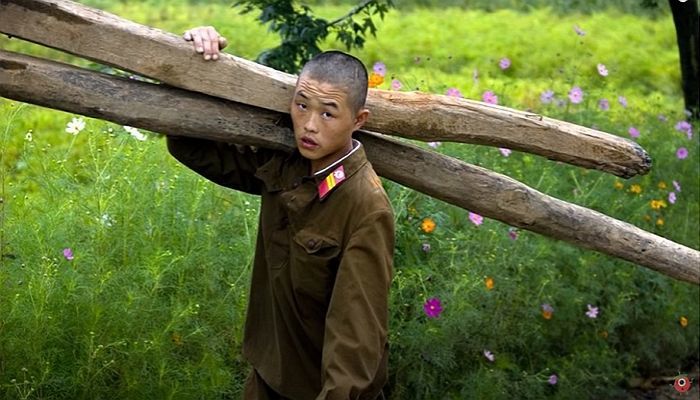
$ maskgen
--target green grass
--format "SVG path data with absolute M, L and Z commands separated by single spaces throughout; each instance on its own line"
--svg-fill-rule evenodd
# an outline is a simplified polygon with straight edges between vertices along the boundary
M 207 183 L 170 158 L 158 134 L 139 142 L 118 125 L 86 118 L 86 129 L 75 137 L 64 130 L 73 115 L 0 99 L 0 339 L 0 399 L 208 399 L 239 398 L 247 366 L 239 354 L 257 217 L 257 199 Z M 614 398 L 632 376 L 686 373 L 699 359 L 698 287 L 670 279 L 651 270 L 521 230 L 513 241 L 506 225 L 489 219 L 475 227 L 466 212 L 385 180 L 397 216 L 396 266 L 391 299 L 391 392 L 394 399 Z M 696 249 L 700 248 L 700 206 L 697 125 L 692 140 L 673 128 L 683 118 L 675 40 L 670 16 L 627 15 L 616 9 L 560 14 L 560 10 L 498 11 L 417 8 L 393 11 L 380 26 L 379 34 L 357 53 L 369 66 L 380 60 L 387 65 L 386 89 L 392 78 L 402 81 L 403 89 L 442 93 L 454 86 L 466 97 L 480 99 L 485 90 L 495 91 L 500 103 L 625 136 L 632 125 L 641 131 L 638 141 L 655 159 L 651 173 L 626 181 L 516 152 L 505 158 L 494 148 L 444 142 L 437 151 L 501 172 L 555 197 L 594 209 Z M 240 16 L 225 3 L 147 2 L 94 1 L 90 2 L 133 20 L 177 33 L 201 23 L 217 26 L 230 39 L 232 52 L 250 58 L 277 41 L 248 16 Z M 87 65 L 54 51 L 2 37 L 0 47 Z M 574 85 L 586 92 L 582 104 L 541 104 L 540 93 L 549 88 L 562 101 Z M 431 296 L 440 298 L 445 309 L 439 319 L 427 319 L 421 305 Z M 346 6 L 319 7 L 324 16 L 342 15 Z M 432 218 L 438 226 L 431 234 L 419 229 L 423 218 Z M 674 205 L 667 200 L 675 180 L 683 186 Z M 552 319 L 543 319 L 540 307 L 546 302 L 554 307 Z M 611 73 L 605 79 L 596 73 L 596 63 L 604 63 Z M 585 316 L 588 303 L 600 307 L 595 320 Z M 610 111 L 602 112 L 596 107 L 599 98 L 610 99 Z M 497 65 L 500 58 L 510 57 L 513 66 L 503 72 Z M 678 147 L 686 147 L 690 155 L 682 161 L 675 157 Z M 666 200 L 666 208 L 651 209 L 651 200 Z M 587 31 L 585 37 L 574 34 L 574 24 Z M 556 386 L 546 383 L 552 373 L 560 378 Z M 74 260 L 63 257 L 65 247 L 73 250 Z M 493 364 L 484 357 L 484 349 L 495 354 Z M 627 109 L 617 102 L 618 95 L 628 98 Z M 681 315 L 690 319 L 686 328 L 678 324 Z M 493 289 L 486 288 L 485 278 L 493 278 Z

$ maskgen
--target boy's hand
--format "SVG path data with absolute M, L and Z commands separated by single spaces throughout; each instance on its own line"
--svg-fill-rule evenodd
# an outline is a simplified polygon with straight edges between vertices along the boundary
M 205 60 L 217 60 L 219 57 L 219 50 L 225 48 L 227 45 L 227 40 L 222 36 L 211 26 L 206 26 L 202 27 L 198 27 L 188 30 L 183 34 L 183 38 L 187 41 L 192 41 L 196 52 L 203 54 Z

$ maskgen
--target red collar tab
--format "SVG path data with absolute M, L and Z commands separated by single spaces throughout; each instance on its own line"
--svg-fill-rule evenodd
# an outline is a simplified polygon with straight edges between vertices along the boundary
M 318 189 L 319 199 L 322 200 L 336 187 L 340 185 L 346 178 L 346 177 L 343 165 L 341 165 L 327 175 L 318 185 Z

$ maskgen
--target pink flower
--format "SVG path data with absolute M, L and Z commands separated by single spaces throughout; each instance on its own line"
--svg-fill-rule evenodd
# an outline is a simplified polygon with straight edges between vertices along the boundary
M 586 314 L 589 318 L 593 319 L 597 318 L 599 311 L 598 307 L 595 307 L 590 304 L 587 305 L 588 310 L 586 313 Z
M 558 381 L 558 376 L 556 374 L 551 374 L 548 380 L 548 383 L 551 385 L 556 385 Z
M 460 91 L 456 88 L 452 87 L 453 88 L 448 88 L 446 94 L 447 96 L 458 97 L 463 97 Z
M 668 196 L 668 200 L 670 204 L 675 204 L 676 200 L 677 200 L 676 193 L 674 192 L 670 192 Z
M 573 28 L 577 35 L 582 36 L 583 36 L 587 33 L 581 29 L 578 25 L 574 25 L 574 27 Z
M 481 215 L 471 212 L 469 212 L 469 218 L 472 223 L 477 226 L 481 225 L 483 222 L 483 218 Z
M 402 85 L 400 81 L 396 79 L 393 79 L 391 83 L 391 89 L 395 91 L 399 91 L 402 87 Z
M 424 303 L 423 308 L 426 315 L 430 318 L 435 318 L 439 317 L 443 310 L 441 302 L 438 298 L 430 298 Z
M 427 142 L 427 145 L 430 147 L 435 149 L 441 145 L 441 142 L 437 141 L 432 141 L 434 142 Z
M 678 159 L 685 159 L 688 155 L 688 150 L 684 147 L 682 147 L 677 150 L 676 155 Z
M 619 104 L 623 107 L 626 108 L 628 105 L 627 99 L 623 96 L 619 96 L 618 99 Z
M 373 72 L 380 76 L 384 77 L 386 73 L 386 67 L 384 63 L 380 62 L 376 62 L 373 66 Z
M 504 148 L 499 148 L 500 153 L 505 157 L 508 157 L 511 153 L 512 151 L 510 149 Z
M 634 127 L 630 127 L 628 131 L 629 135 L 633 138 L 638 138 L 640 135 L 640 133 L 638 129 Z
M 608 71 L 605 65 L 600 63 L 598 64 L 597 65 L 597 69 L 599 74 L 604 77 L 608 76 Z
M 74 259 L 74 255 L 71 248 L 67 248 L 63 249 L 63 255 L 66 260 L 70 261 Z
M 495 361 L 495 355 L 490 351 L 486 349 L 483 352 L 484 356 L 488 361 L 493 362 Z
M 675 125 L 675 129 L 681 132 L 685 132 L 688 138 L 688 139 L 692 139 L 693 132 L 692 131 L 692 126 L 689 122 L 685 121 L 680 121 Z
M 541 95 L 541 101 L 543 104 L 547 104 L 552 102 L 554 97 L 554 92 L 551 90 L 545 90 Z
M 491 104 L 498 104 L 498 97 L 491 91 L 487 91 L 483 93 L 482 98 L 484 102 Z
M 672 182 L 676 191 L 681 192 L 681 186 L 679 182 L 675 180 L 672 181 L 674 182 Z
M 511 66 L 511 60 L 505 57 L 499 61 L 499 66 L 502 70 L 506 70 L 507 69 Z
M 576 86 L 577 87 L 574 87 L 570 90 L 568 95 L 569 99 L 573 104 L 577 104 L 581 103 L 583 99 L 584 93 L 580 87 Z
M 598 104 L 599 108 L 603 111 L 605 111 L 609 110 L 610 104 L 609 106 L 609 101 L 606 99 L 600 99 Z
M 517 229 L 510 227 L 508 231 L 508 236 L 509 236 L 511 240 L 517 240 L 519 234 Z

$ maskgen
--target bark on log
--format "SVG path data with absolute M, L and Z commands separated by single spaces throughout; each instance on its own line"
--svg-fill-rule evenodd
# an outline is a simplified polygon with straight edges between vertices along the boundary
M 371 132 L 358 132 L 358 139 L 364 143 L 369 158 L 379 174 L 396 182 L 450 203 L 502 222 L 614 256 L 651 268 L 679 280 L 700 284 L 700 252 L 676 243 L 600 213 L 550 197 L 506 176 L 427 150 L 412 146 Z M 287 115 L 180 89 L 121 78 L 8 52 L 0 51 L 0 96 L 164 133 L 207 138 L 288 150 L 294 149 L 294 145 Z M 210 118 L 201 118 L 205 113 Z
M 287 113 L 293 92 L 295 77 L 225 53 L 218 62 L 206 62 L 181 37 L 123 19 L 111 14 L 67 0 L 0 0 L 0 32 L 54 48 L 164 82 L 170 85 L 276 111 Z M 607 172 L 626 178 L 649 172 L 651 159 L 641 146 L 634 142 L 614 135 L 539 115 L 470 100 L 430 94 L 370 90 L 367 103 L 372 112 L 367 129 L 387 134 L 425 141 L 451 141 L 510 148 L 543 156 L 549 159 Z

